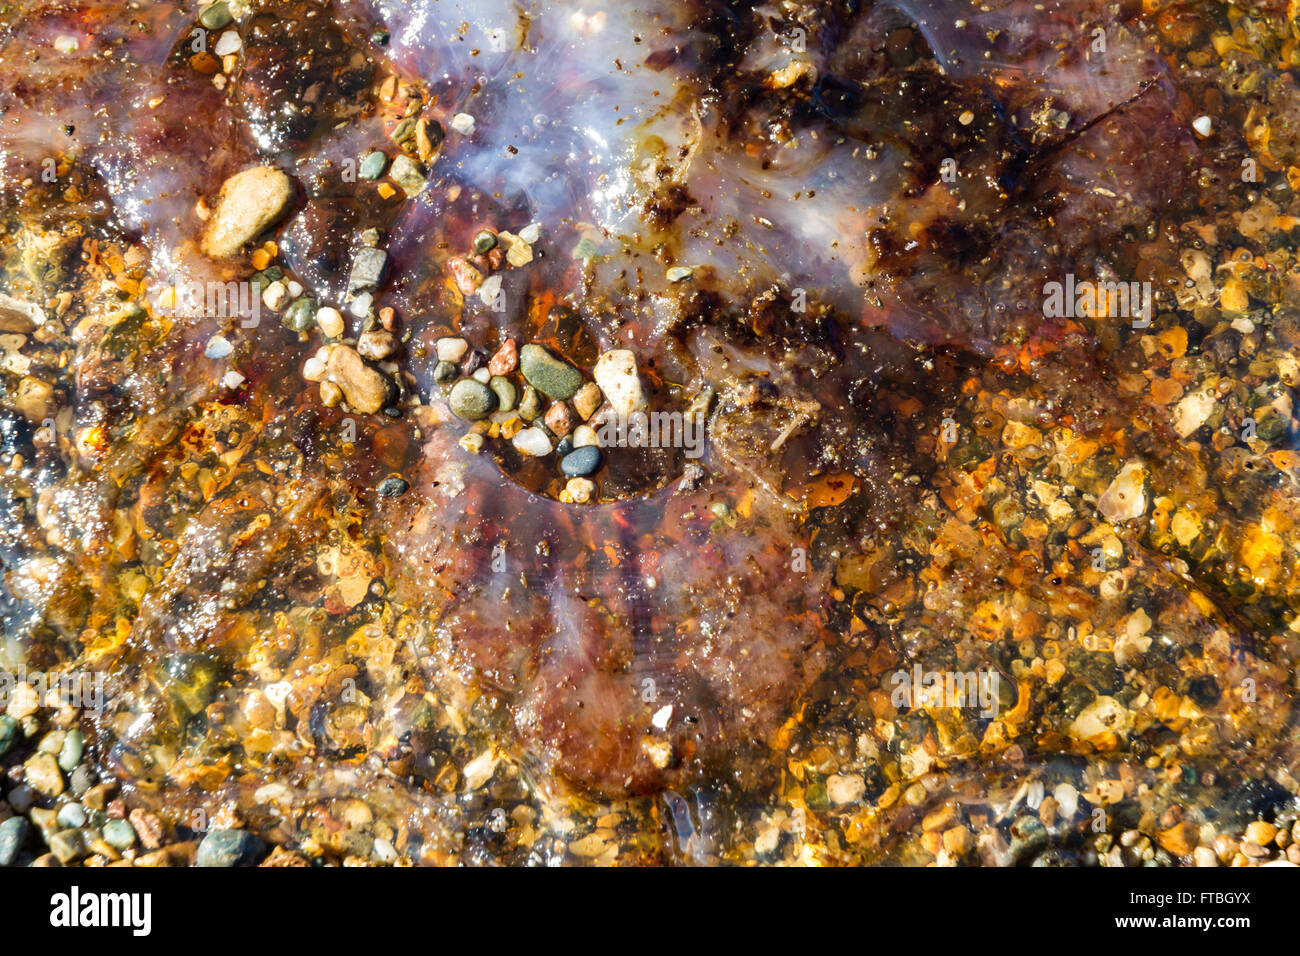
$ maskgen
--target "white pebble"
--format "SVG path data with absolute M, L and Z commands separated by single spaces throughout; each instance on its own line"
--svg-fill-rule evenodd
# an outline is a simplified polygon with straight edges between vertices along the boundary
M 222 383 L 226 388 L 234 389 L 243 385 L 246 380 L 243 375 L 235 371 L 229 371 L 223 376 Z
M 643 410 L 646 406 L 642 385 L 638 375 L 635 354 L 630 350 L 622 349 L 605 352 L 599 356 L 593 372 L 596 382 L 618 416 L 625 418 L 635 411 Z
M 673 705 L 669 704 L 664 706 L 654 713 L 651 719 L 652 726 L 661 731 L 665 731 L 669 725 L 673 709 Z
M 373 297 L 371 293 L 367 292 L 359 295 L 354 298 L 349 305 L 349 312 L 357 318 L 367 318 L 373 301 Z
M 287 305 L 290 297 L 288 287 L 281 281 L 275 281 L 268 285 L 263 292 L 262 299 L 266 306 L 273 311 L 279 312 Z
M 339 338 L 344 333 L 345 327 L 343 316 L 338 310 L 331 307 L 324 307 L 317 310 L 316 321 L 318 326 L 327 338 Z
M 238 52 L 242 47 L 242 42 L 238 33 L 233 30 L 227 30 L 221 34 L 213 48 L 213 53 L 218 57 L 223 57 Z
M 211 338 L 208 343 L 205 352 L 206 357 L 217 359 L 223 358 L 231 354 L 233 350 L 233 346 L 224 336 L 216 335 Z
M 551 441 L 547 435 L 541 428 L 535 426 L 521 430 L 512 440 L 514 447 L 522 454 L 537 457 L 543 457 L 551 453 L 552 449 Z
M 489 369 L 485 366 L 478 369 L 474 372 L 472 377 L 477 381 L 485 385 L 490 382 L 491 376 Z
M 598 434 L 594 428 L 589 425 L 584 424 L 577 427 L 573 434 L 574 447 L 595 446 L 599 447 L 600 443 Z
M 325 362 L 320 358 L 313 356 L 307 360 L 304 364 L 302 372 L 303 378 L 308 381 L 317 382 L 324 380 L 326 372 Z
M 435 347 L 438 361 L 445 361 L 457 364 L 463 359 L 469 348 L 468 342 L 464 338 L 454 337 L 445 337 L 437 340 Z
M 1206 115 L 1202 115 L 1194 120 L 1192 125 L 1195 131 L 1202 137 L 1207 137 L 1211 135 L 1212 129 L 1212 121 L 1210 117 Z
M 454 115 L 449 124 L 459 133 L 463 135 L 468 136 L 472 134 L 475 128 L 476 123 L 474 117 L 466 113 L 461 112 Z

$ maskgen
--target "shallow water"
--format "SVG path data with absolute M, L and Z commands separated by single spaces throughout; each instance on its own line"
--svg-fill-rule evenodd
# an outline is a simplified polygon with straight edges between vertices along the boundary
M 1250 822 L 1288 830 L 1297 814 L 1296 382 L 1300 144 L 1290 132 L 1298 38 L 1284 11 L 1151 2 L 1117 11 L 1084 2 L 753 5 L 409 2 L 253 3 L 199 45 L 232 30 L 242 41 L 229 64 L 195 49 L 196 5 L 24 2 L 0 19 L 3 410 L 3 665 L 13 674 L 104 675 L 102 708 L 7 700 L 23 724 L 4 760 L 9 805 L 54 809 L 108 781 L 87 847 L 112 814 L 147 808 L 161 819 L 169 861 L 187 862 L 210 829 L 247 828 L 294 859 L 331 863 L 1185 864 L 1286 859 L 1288 842 L 1240 843 Z M 473 455 L 436 374 L 437 340 L 455 334 L 489 357 L 508 339 L 543 344 L 586 374 L 609 349 L 632 349 L 651 411 L 700 413 L 709 430 L 698 460 L 679 448 L 606 448 L 591 503 L 573 503 L 553 458 L 529 459 L 496 433 Z M 170 307 L 177 282 L 240 283 L 271 267 L 344 315 L 349 344 L 366 328 L 347 302 L 348 271 L 371 227 L 389 258 L 372 309 L 392 308 L 401 347 L 381 370 L 393 387 L 381 411 L 359 413 L 303 374 L 324 333 L 287 329 L 273 309 Z M 197 244 L 226 178 L 254 163 L 285 169 L 295 192 L 281 221 L 235 257 L 214 261 Z M 526 263 L 493 266 L 497 300 L 459 289 L 448 264 L 484 229 L 539 232 Z M 371 150 L 402 154 L 391 135 L 405 116 L 426 121 L 435 142 L 405 146 L 428 173 L 419 195 L 356 174 Z M 1047 284 L 1151 283 L 1149 316 L 1103 295 L 1062 316 L 1046 308 Z M 84 770 L 36 791 L 36 754 L 75 726 L 86 735 Z

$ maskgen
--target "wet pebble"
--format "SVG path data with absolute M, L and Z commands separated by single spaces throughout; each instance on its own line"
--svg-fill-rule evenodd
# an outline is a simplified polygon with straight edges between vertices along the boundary
M 360 165 L 359 173 L 364 180 L 377 180 L 382 176 L 387 166 L 387 155 L 381 151 L 376 150 L 366 155 Z
M 492 390 L 478 381 L 471 379 L 465 379 L 458 382 L 451 390 L 448 401 L 452 412 L 464 420 L 475 421 L 485 418 L 495 409 L 497 399 Z
M 556 401 L 563 401 L 572 397 L 583 384 L 582 374 L 575 368 L 552 354 L 543 347 L 533 344 L 527 344 L 520 351 L 519 361 L 520 369 L 527 382 L 543 394 Z
M 214 829 L 207 833 L 198 847 L 196 865 L 202 867 L 227 867 L 246 866 L 254 864 L 264 851 L 264 842 L 253 834 L 242 830 Z
M 71 773 L 81 761 L 84 751 L 84 736 L 80 730 L 72 729 L 65 737 L 57 759 L 58 766 L 66 773 Z
M 518 398 L 518 391 L 516 386 L 507 378 L 500 374 L 492 376 L 489 382 L 489 386 L 497 398 L 497 406 L 500 411 L 507 412 L 514 409 Z
M 12 864 L 20 851 L 30 829 L 30 825 L 24 817 L 14 816 L 0 822 L 0 867 L 6 867 Z
M 466 339 L 459 337 L 444 337 L 437 340 L 435 344 L 435 351 L 438 361 L 457 364 L 464 358 L 469 350 L 469 345 Z
M 396 476 L 387 478 L 381 482 L 377 489 L 377 493 L 382 497 L 390 498 L 395 497 L 399 497 L 405 493 L 409 488 L 409 483 L 401 478 Z
M 3 756 L 10 749 L 17 738 L 18 734 L 18 722 L 8 715 L 0 715 L 0 756 Z
M 224 258 L 234 255 L 248 242 L 278 220 L 285 210 L 292 196 L 292 185 L 288 176 L 280 170 L 270 166 L 259 166 L 244 170 L 227 179 L 221 188 L 215 209 L 207 224 L 201 243 L 202 251 L 211 258 Z
M 119 851 L 124 851 L 135 845 L 136 837 L 134 829 L 127 820 L 111 819 L 103 825 L 103 838 L 110 846 Z
M 551 453 L 552 447 L 550 439 L 544 430 L 534 426 L 522 430 L 511 440 L 514 447 L 522 454 L 535 457 L 543 457 Z
M 452 381 L 458 376 L 458 368 L 453 362 L 447 361 L 439 361 L 434 368 L 433 377 L 435 382 L 442 384 Z
M 62 827 L 75 829 L 84 826 L 87 821 L 87 814 L 83 807 L 75 803 L 69 803 L 60 808 L 57 814 L 56 821 Z
M 586 477 L 592 475 L 599 469 L 602 462 L 602 454 L 600 449 L 592 444 L 576 448 L 565 456 L 560 463 L 561 472 L 568 477 Z
M 45 753 L 36 753 L 25 763 L 26 781 L 33 789 L 47 796 L 57 796 L 65 790 L 65 783 L 57 761 L 53 755 Z

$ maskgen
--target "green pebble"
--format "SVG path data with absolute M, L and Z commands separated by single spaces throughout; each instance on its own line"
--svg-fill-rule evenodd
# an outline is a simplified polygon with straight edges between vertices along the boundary
M 305 298 L 299 298 L 285 312 L 281 321 L 284 326 L 295 331 L 306 332 L 315 326 L 315 317 L 318 307 L 315 299 Z
M 395 143 L 400 143 L 409 138 L 413 135 L 416 122 L 414 118 L 409 117 L 400 121 L 389 136 Z
M 199 23 L 205 28 L 211 30 L 220 29 L 230 24 L 233 18 L 228 6 L 224 0 L 219 0 L 204 9 L 199 16 Z
M 434 369 L 433 376 L 435 382 L 442 384 L 452 381 L 458 376 L 458 368 L 455 363 L 448 361 L 439 361 Z
M 501 376 L 493 376 L 489 382 L 489 388 L 496 394 L 499 411 L 508 412 L 515 408 L 518 397 L 517 387 L 508 378 Z
M 529 343 L 521 348 L 519 359 L 520 369 L 525 379 L 539 391 L 556 401 L 565 401 L 572 397 L 583 384 L 582 374 L 574 367 L 554 356 L 543 347 Z
M 474 248 L 476 252 L 481 254 L 488 252 L 498 244 L 498 239 L 496 235 L 488 230 L 482 230 L 474 237 Z
M 124 851 L 134 845 L 136 838 L 136 834 L 133 827 L 127 820 L 119 819 L 111 819 L 102 827 L 103 837 L 106 843 L 120 851 Z
M 494 410 L 497 400 L 496 395 L 486 386 L 472 379 L 462 379 L 452 389 L 448 400 L 452 412 L 464 420 L 475 421 L 485 418 Z
M 58 765 L 66 773 L 71 773 L 79 764 L 84 753 L 84 736 L 80 730 L 74 729 L 67 733 L 57 758 Z
M 541 413 L 541 403 L 537 390 L 528 385 L 524 390 L 523 397 L 519 404 L 518 409 L 520 416 L 529 421 L 536 419 Z
M 382 176 L 387 166 L 387 156 L 381 151 L 376 150 L 363 157 L 359 170 L 361 177 L 367 180 L 377 180 Z

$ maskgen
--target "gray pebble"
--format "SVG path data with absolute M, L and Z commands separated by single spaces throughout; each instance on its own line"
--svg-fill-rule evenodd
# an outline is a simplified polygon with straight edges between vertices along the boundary
M 197 853 L 196 864 L 201 867 L 229 867 L 253 865 L 264 851 L 264 842 L 254 834 L 241 830 L 231 830 L 215 829 L 208 832 L 200 843 Z
M 494 410 L 497 400 L 495 394 L 486 386 L 472 379 L 463 379 L 452 388 L 449 398 L 449 404 L 453 413 L 464 420 L 475 421 L 485 418 Z
M 0 867 L 6 867 L 13 863 L 22 847 L 30 827 L 29 823 L 24 817 L 14 816 L 0 823 Z

